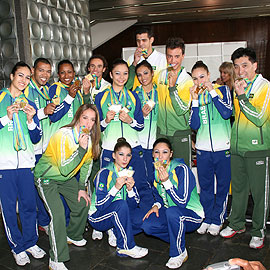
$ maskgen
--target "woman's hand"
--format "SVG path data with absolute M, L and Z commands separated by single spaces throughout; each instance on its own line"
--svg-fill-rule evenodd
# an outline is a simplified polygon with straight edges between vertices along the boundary
M 79 190 L 78 195 L 78 202 L 80 202 L 80 199 L 83 198 L 86 202 L 86 206 L 88 206 L 88 202 L 90 206 L 91 202 L 91 200 L 89 196 L 86 191 L 83 190 Z
M 157 206 L 155 204 L 146 214 L 143 219 L 143 222 L 146 218 L 147 220 L 151 214 L 154 213 L 155 213 L 158 218 L 159 216 L 159 210 Z
M 84 133 L 81 133 L 78 140 L 79 141 L 79 145 L 84 149 L 87 149 L 88 145 L 89 137 L 89 135 Z
M 32 122 L 33 118 L 36 113 L 36 111 L 34 107 L 29 104 L 26 104 L 24 108 L 23 109 L 23 110 L 26 114 L 28 123 L 30 124 Z
M 204 85 L 205 86 L 207 91 L 209 92 L 214 89 L 212 83 L 208 81 L 209 82 L 205 82 Z
M 68 91 L 69 95 L 74 98 L 75 98 L 76 95 L 78 90 L 81 88 L 75 85 L 77 84 L 73 84 L 69 87 Z
M 197 88 L 197 85 L 192 85 L 194 86 L 190 87 L 190 93 L 193 101 L 194 100 L 198 100 L 198 93 L 196 92 Z
M 145 104 L 142 109 L 143 115 L 144 117 L 148 116 L 148 115 L 152 110 L 152 108 L 147 104 Z
M 13 116 L 14 113 L 18 113 L 19 111 L 19 105 L 15 103 L 7 107 L 7 115 L 10 120 L 12 120 Z
M 158 166 L 158 170 L 157 168 L 159 175 L 159 179 L 160 177 L 161 182 L 164 182 L 168 180 L 169 179 L 169 175 L 166 169 L 162 166 L 160 166 L 159 168 Z
M 105 121 L 108 125 L 110 123 L 112 119 L 114 119 L 116 112 L 112 111 L 108 111 L 106 115 Z
M 131 191 L 135 183 L 134 179 L 132 178 L 134 177 L 127 177 L 126 180 L 126 186 L 128 191 Z
M 238 258 L 233 258 L 235 259 L 230 259 L 229 262 L 232 265 L 238 265 L 242 267 L 243 269 L 244 270 L 266 270 L 266 268 L 258 261 L 249 261 Z
M 115 186 L 119 191 L 123 186 L 125 183 L 126 185 L 126 177 L 118 177 L 116 180 Z
M 119 119 L 123 122 L 129 124 L 132 122 L 132 119 L 129 115 L 129 114 L 122 110 L 121 110 L 119 115 Z

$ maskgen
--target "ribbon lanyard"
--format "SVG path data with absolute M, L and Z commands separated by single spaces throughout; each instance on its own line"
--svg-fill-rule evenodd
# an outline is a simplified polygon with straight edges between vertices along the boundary
M 126 185 L 123 185 L 122 187 L 118 192 L 115 197 L 119 198 L 123 200 L 127 199 L 126 198 Z M 115 164 L 113 164 L 114 170 L 115 175 L 116 173 L 117 178 L 119 177 L 118 170 Z
M 247 84 L 247 86 L 245 90 L 245 92 L 248 99 L 250 95 L 250 93 L 251 91 L 254 83 L 258 76 L 258 75 L 257 73 L 255 77 L 252 81 L 246 80 L 245 80 Z
M 95 77 L 95 88 L 98 90 L 100 90 L 101 84 L 101 79 L 99 83 L 98 81 L 98 77 L 94 74 L 91 74 L 94 79 Z
M 79 140 L 78 142 L 79 138 L 81 132 L 81 128 L 80 126 L 79 133 L 76 128 L 75 126 L 72 130 L 73 137 L 76 144 L 79 144 Z
M 48 86 L 46 85 L 39 88 L 39 87 L 33 79 L 31 77 L 30 83 L 37 91 L 44 99 L 48 101 L 49 99 L 50 101 L 50 97 L 48 91 Z
M 110 89 L 111 105 L 116 104 L 123 104 L 121 105 L 126 106 L 127 104 L 127 95 L 128 95 L 126 90 L 125 87 L 120 91 L 119 98 L 118 97 L 116 93 L 113 88 L 113 87 L 112 85 Z M 123 101 L 124 99 L 124 104 L 122 103 Z
M 168 73 L 168 67 L 166 71 L 165 85 L 168 85 L 168 75 L 169 71 Z M 185 67 L 181 67 L 181 68 L 178 72 L 176 82 L 177 82 L 179 77 L 181 73 L 184 68 Z

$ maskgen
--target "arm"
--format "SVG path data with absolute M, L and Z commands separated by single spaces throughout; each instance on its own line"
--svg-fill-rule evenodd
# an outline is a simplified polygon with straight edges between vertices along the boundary
M 173 177 L 172 173 L 169 174 L 169 178 L 167 181 L 163 182 L 163 184 L 167 192 L 176 205 L 182 208 L 185 208 L 190 198 L 191 193 L 195 185 L 195 179 L 193 174 L 186 164 L 179 164 L 175 169 L 175 173 L 178 179 L 178 188 L 175 188 L 172 183 L 170 179 Z
M 133 187 L 129 192 L 127 189 L 127 202 L 129 206 L 129 207 L 134 208 L 135 208 L 139 205 L 140 201 L 140 198 L 138 193 L 136 187 Z
M 263 126 L 266 121 L 269 117 L 270 113 L 270 88 L 269 84 L 266 84 L 263 88 L 260 94 L 258 101 L 256 105 L 252 105 L 249 101 L 245 94 L 242 94 L 238 96 L 238 98 L 240 109 L 248 119 L 250 121 L 254 124 L 259 127 Z
M 189 120 L 189 124 L 190 128 L 192 128 L 194 130 L 198 130 L 200 127 L 200 122 L 199 111 L 199 107 L 198 100 L 192 100 L 192 104 L 190 116 Z
M 95 99 L 95 104 L 97 109 L 99 113 L 100 122 L 101 132 L 103 132 L 106 128 L 108 124 L 106 123 L 104 117 L 103 119 L 103 114 L 101 106 L 101 98 L 103 97 L 103 93 L 98 93 Z
M 138 131 L 139 131 L 143 130 L 144 126 L 144 119 L 141 107 L 141 102 L 138 96 L 135 92 L 130 93 L 133 94 L 136 100 L 136 105 L 135 109 L 133 122 L 129 125 L 133 128 Z
M 135 71 L 135 67 L 134 65 L 130 65 L 129 68 L 129 75 L 127 83 L 125 85 L 128 90 L 131 90 L 133 87 L 135 76 L 136 76 Z
M 223 96 L 222 100 L 221 98 L 214 89 L 209 92 L 211 96 L 215 106 L 220 114 L 224 119 L 229 119 L 232 114 L 232 102 L 229 88 L 227 86 L 223 86 L 219 88 Z
M 85 161 L 80 170 L 79 188 L 81 190 L 85 190 L 85 188 L 87 185 L 88 179 L 90 175 L 92 170 L 93 160 L 91 159 Z M 89 194 L 91 194 L 91 191 L 89 191 Z

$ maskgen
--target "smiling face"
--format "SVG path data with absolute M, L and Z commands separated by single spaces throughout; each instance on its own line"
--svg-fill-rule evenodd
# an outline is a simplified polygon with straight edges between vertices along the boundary
M 89 65 L 88 70 L 90 74 L 95 75 L 99 78 L 102 78 L 102 76 L 106 69 L 104 66 L 104 64 L 102 60 L 98 58 L 93 58 L 95 59 L 92 59 Z
M 167 64 L 171 66 L 172 66 L 173 70 L 175 70 L 179 71 L 181 67 L 182 62 L 184 58 L 184 53 L 183 55 L 182 50 L 181 48 L 177 48 L 173 49 L 167 48 L 166 53 Z
M 151 70 L 145 66 L 140 66 L 137 70 L 137 75 L 138 79 L 142 86 L 147 86 L 152 85 L 152 81 L 154 74 L 154 72 L 151 72 Z
M 75 76 L 75 72 L 72 66 L 73 65 L 67 64 L 69 63 L 64 63 L 59 67 L 58 76 L 60 81 L 65 84 L 70 86 L 71 85 L 73 80 Z
M 234 64 L 235 70 L 237 77 L 246 78 L 251 81 L 255 76 L 256 75 L 257 63 L 257 62 L 252 63 L 247 56 L 243 56 L 234 60 Z
M 220 77 L 223 83 L 225 83 L 225 84 L 229 82 L 230 80 L 230 74 L 225 70 L 220 70 Z
M 198 86 L 199 85 L 203 84 L 207 82 L 209 82 L 210 78 L 210 73 L 208 73 L 205 69 L 200 67 L 201 68 L 197 68 L 192 71 L 192 77 L 194 84 Z
M 154 147 L 153 152 L 153 158 L 156 159 L 157 159 L 162 162 L 166 161 L 166 164 L 168 164 L 171 158 L 173 153 L 170 149 L 168 145 L 166 143 L 160 142 Z
M 122 168 L 126 168 L 128 165 L 132 157 L 131 150 L 129 147 L 123 146 L 116 151 L 116 152 L 112 154 L 113 159 L 114 157 L 116 167 L 119 169 Z
M 31 72 L 30 71 L 28 67 L 19 67 L 16 71 L 14 75 L 12 73 L 10 76 L 11 82 L 11 86 L 18 91 L 22 91 L 26 88 L 30 81 Z
M 90 131 L 95 123 L 96 119 L 96 115 L 95 111 L 91 109 L 86 109 L 81 115 L 77 124 L 77 128 L 79 132 L 79 128 L 84 126 L 86 128 Z
M 39 62 L 36 67 L 32 70 L 33 72 L 33 78 L 35 82 L 36 82 L 39 87 L 46 85 L 51 76 L 51 65 L 46 63 L 40 62 Z
M 118 90 L 120 91 L 124 86 L 128 79 L 129 71 L 128 72 L 128 67 L 124 64 L 119 64 L 113 68 L 112 72 L 110 72 L 110 76 L 113 81 L 113 86 L 114 90 Z

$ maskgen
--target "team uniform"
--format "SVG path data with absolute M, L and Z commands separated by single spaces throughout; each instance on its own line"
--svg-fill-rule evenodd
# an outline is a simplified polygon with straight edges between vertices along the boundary
M 17 113 L 12 114 L 14 119 L 10 120 L 7 115 L 7 107 L 18 101 L 22 101 L 31 105 L 37 110 L 35 104 L 26 98 L 23 93 L 18 97 L 14 99 L 7 88 L 0 90 L 0 143 L 1 147 L 0 156 L 0 202 L 5 229 L 9 245 L 13 252 L 18 254 L 36 245 L 38 238 L 36 223 L 36 205 L 34 179 L 31 170 L 35 165 L 34 144 L 38 143 L 42 136 L 42 132 L 39 126 L 39 121 L 36 115 L 33 118 L 33 122 L 28 125 L 26 114 L 21 110 Z M 20 221 L 22 225 L 22 232 L 18 227 L 16 208 L 16 203 L 18 199 L 18 203 L 20 216 Z
M 87 219 L 88 208 L 83 197 L 78 203 L 78 194 L 79 190 L 84 190 L 91 171 L 92 159 L 92 155 L 91 138 L 89 137 L 88 147 L 86 150 L 81 147 L 78 142 L 79 135 L 76 128 L 60 128 L 51 138 L 47 148 L 35 168 L 34 174 L 35 176 L 35 183 L 38 189 L 40 195 L 51 218 L 49 226 L 50 254 L 51 259 L 56 262 L 63 262 L 69 260 L 69 252 L 67 242 L 67 237 L 77 241 L 81 241 Z M 70 209 L 70 218 L 69 225 L 66 227 L 65 213 L 63 204 L 59 194 L 63 195 Z M 80 171 L 79 183 L 74 176 Z
M 51 132 L 50 136 L 51 136 L 60 128 L 70 123 L 72 120 L 77 110 L 83 103 L 83 99 L 82 94 L 78 90 L 75 97 L 76 98 L 74 98 L 69 95 L 67 90 L 68 86 L 60 82 L 56 82 L 50 86 L 49 91 L 49 95 L 51 99 L 54 103 L 58 105 L 55 109 L 53 114 L 51 116 L 50 114 L 51 126 Z
M 198 96 L 198 100 L 193 100 L 189 123 L 191 128 L 198 131 L 196 136 L 197 162 L 197 169 L 200 188 L 200 201 L 204 209 L 205 217 L 204 223 L 210 224 L 221 225 L 226 217 L 226 210 L 229 187 L 231 178 L 230 157 L 230 136 L 231 132 L 230 117 L 232 113 L 232 104 L 229 87 L 214 85 L 214 89 L 210 92 L 206 91 Z M 217 182 L 216 195 L 214 194 L 215 186 L 215 174 Z
M 269 211 L 269 168 L 270 146 L 270 83 L 260 75 L 256 75 L 253 81 L 249 82 L 244 94 L 238 96 L 234 95 L 235 117 L 235 121 L 232 129 L 231 144 L 232 193 L 232 206 L 229 221 L 229 226 L 234 230 L 241 230 L 245 228 L 245 215 L 247 207 L 248 197 L 250 191 L 253 198 L 254 204 L 252 220 L 252 226 L 251 235 L 256 237 L 265 238 L 266 223 Z
M 168 78 L 168 70 L 166 69 L 161 72 L 158 78 L 157 87 L 159 106 L 158 116 L 158 120 L 157 127 L 158 125 L 157 138 L 163 137 L 167 138 L 172 144 L 173 149 L 174 153 L 174 157 L 179 158 L 184 158 L 185 163 L 191 166 L 191 130 L 188 123 L 189 115 L 189 108 L 191 103 L 190 88 L 193 84 L 191 77 L 186 72 L 185 68 L 181 68 L 178 74 L 178 77 L 176 81 L 176 85 L 173 87 L 169 87 Z
M 41 156 L 44 151 L 45 151 L 49 141 L 50 135 L 50 120 L 48 116 L 44 112 L 44 108 L 51 102 L 48 90 L 50 86 L 47 82 L 45 86 L 39 87 L 31 77 L 29 84 L 24 91 L 25 96 L 30 100 L 35 103 L 37 109 L 37 114 L 43 134 L 40 142 L 34 145 L 34 149 L 36 158 L 36 164 Z M 49 216 L 44 206 L 43 202 L 40 198 L 37 191 L 36 193 L 37 199 L 37 206 L 38 210 L 37 214 L 38 224 L 42 226 L 46 226 L 49 224 L 50 220 Z
M 116 180 L 119 176 L 119 172 L 114 163 L 109 163 L 106 167 L 100 170 L 96 176 L 94 182 L 94 189 L 91 201 L 90 212 L 89 210 L 88 220 L 94 229 L 100 231 L 106 231 L 112 228 L 117 239 L 117 247 L 121 249 L 132 249 L 135 245 L 133 235 L 135 230 L 139 228 L 141 224 L 142 216 L 139 223 L 134 220 L 136 220 L 135 216 L 130 214 L 130 212 L 134 213 L 139 203 L 140 199 L 135 187 L 130 191 L 127 190 L 125 184 L 119 191 L 115 186 Z
M 138 63 L 142 62 L 143 60 L 147 60 L 151 65 L 153 69 L 154 73 L 154 75 L 153 82 L 157 83 L 157 80 L 159 72 L 167 67 L 167 62 L 165 54 L 161 53 L 154 49 L 151 50 L 153 50 L 151 54 L 146 58 L 145 59 L 142 55 Z M 135 87 L 141 86 L 136 75 L 135 77 L 135 66 L 132 65 L 132 64 L 134 60 L 134 54 L 129 57 L 127 62 L 129 67 L 130 74 L 134 75 L 132 76 L 128 76 L 134 78 L 133 90 L 137 88 Z
M 125 88 L 118 94 L 110 87 L 97 95 L 95 101 L 99 113 L 101 124 L 101 130 L 103 131 L 101 161 L 101 168 L 104 168 L 109 162 L 113 162 L 112 153 L 118 138 L 122 137 L 126 138 L 127 142 L 132 146 L 132 157 L 130 164 L 135 170 L 134 178 L 136 187 L 137 188 L 143 202 L 145 201 L 151 200 L 152 194 L 151 190 L 147 181 L 145 165 L 143 157 L 143 151 L 139 141 L 138 133 L 144 128 L 144 121 L 140 101 L 137 94 L 134 92 L 129 91 Z M 109 106 L 114 104 L 120 104 L 129 109 L 129 115 L 133 120 L 132 124 L 123 123 L 119 118 L 119 114 L 118 112 L 108 125 L 105 121 L 106 115 L 109 110 Z
M 157 200 L 155 204 L 159 209 L 159 218 L 153 213 L 148 217 L 150 218 L 144 220 L 142 227 L 145 233 L 159 238 L 170 243 L 170 257 L 175 257 L 185 252 L 185 233 L 196 230 L 200 225 L 204 217 L 204 212 L 199 200 L 199 196 L 197 192 L 195 177 L 191 171 L 182 159 L 173 159 L 169 164 L 167 170 L 169 174 L 169 178 L 166 182 L 161 182 L 156 171 L 155 172 L 155 178 L 153 183 L 155 199 Z
M 143 107 L 147 102 L 147 101 L 151 100 L 155 102 L 155 106 L 154 107 L 149 114 L 145 117 L 144 118 L 144 129 L 138 133 L 140 143 L 143 149 L 145 163 L 146 163 L 148 182 L 151 183 L 151 177 L 154 170 L 153 163 L 153 159 L 152 155 L 153 145 L 156 139 L 157 128 L 158 108 L 158 100 L 156 88 L 156 85 L 154 85 L 152 90 L 148 93 L 144 91 L 142 86 L 136 88 L 135 92 L 136 92 L 141 102 L 141 106 L 143 109 Z

